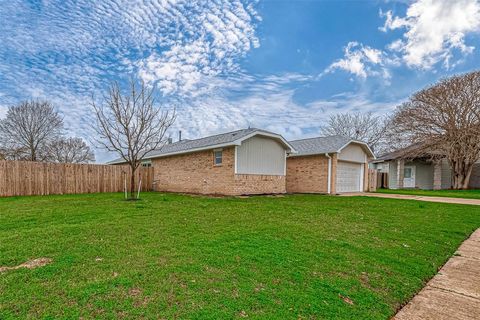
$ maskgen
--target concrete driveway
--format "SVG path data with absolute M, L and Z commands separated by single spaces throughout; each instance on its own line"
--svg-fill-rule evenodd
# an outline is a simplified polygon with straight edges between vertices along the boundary
M 363 196 L 383 198 L 414 200 L 423 201 L 445 203 L 461 204 L 476 205 L 480 205 L 480 199 L 453 198 L 445 197 L 423 196 L 410 195 L 396 194 L 374 193 L 360 192 L 355 193 L 344 193 L 339 196 Z

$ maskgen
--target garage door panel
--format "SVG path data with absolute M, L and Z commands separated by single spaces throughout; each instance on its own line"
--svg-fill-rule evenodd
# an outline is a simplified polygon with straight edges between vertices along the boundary
M 338 161 L 337 166 L 336 186 L 336 190 L 338 193 L 349 192 L 357 192 L 361 191 L 362 177 L 362 168 L 363 164 L 358 163 L 354 163 L 342 161 Z

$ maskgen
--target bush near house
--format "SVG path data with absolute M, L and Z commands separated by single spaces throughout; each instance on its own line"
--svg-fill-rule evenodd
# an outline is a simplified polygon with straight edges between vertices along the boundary
M 352 198 L 311 195 L 291 195 L 283 197 L 211 198 L 170 194 L 147 193 L 141 202 L 124 202 L 121 194 L 102 194 L 9 198 L 0 199 L 0 266 L 16 266 L 33 259 L 43 266 L 33 269 L 21 268 L 0 273 L 0 319 L 102 318 L 106 319 L 159 318 L 204 319 L 247 318 L 254 319 L 317 319 L 322 318 L 365 319 L 386 319 L 411 298 L 452 254 L 463 240 L 480 225 L 480 207 L 363 197 Z

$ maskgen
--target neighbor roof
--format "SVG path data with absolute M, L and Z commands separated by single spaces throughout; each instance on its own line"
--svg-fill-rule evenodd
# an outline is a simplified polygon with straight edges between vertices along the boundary
M 345 136 L 339 135 L 332 135 L 334 136 L 318 137 L 298 140 L 290 141 L 290 143 L 295 149 L 297 153 L 290 156 L 300 156 L 321 154 L 330 153 L 338 153 L 350 143 L 354 143 L 362 145 L 367 152 L 371 157 L 375 157 L 372 151 L 367 144 L 361 141 L 357 141 Z
M 442 156 L 442 152 L 434 151 L 426 149 L 423 144 L 419 143 L 415 143 L 406 147 L 384 154 L 376 159 L 375 162 L 379 162 L 386 161 L 401 159 L 416 159 L 427 158 L 437 156 Z
M 148 159 L 173 155 L 178 154 L 193 152 L 236 145 L 240 145 L 242 141 L 254 136 L 258 135 L 271 137 L 276 139 L 284 145 L 289 152 L 295 152 L 294 148 L 280 135 L 267 131 L 255 128 L 247 128 L 249 129 L 244 129 L 206 137 L 192 140 L 184 140 L 169 144 L 164 145 L 161 149 L 152 151 L 153 152 L 148 153 L 144 159 Z M 123 163 L 124 159 L 117 159 L 108 163 L 110 164 Z

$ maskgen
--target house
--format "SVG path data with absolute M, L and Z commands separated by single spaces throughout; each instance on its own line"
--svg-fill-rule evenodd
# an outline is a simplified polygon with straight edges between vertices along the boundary
M 321 193 L 332 194 L 348 192 L 357 192 L 367 190 L 368 184 L 368 162 L 375 158 L 374 154 L 367 144 L 363 142 L 353 140 L 347 137 L 335 135 L 337 136 L 320 137 L 291 141 L 289 142 L 297 152 L 289 155 L 287 159 L 287 192 L 292 193 Z
M 413 145 L 384 155 L 372 161 L 371 167 L 383 173 L 387 173 L 387 182 L 384 188 L 394 189 L 413 188 L 429 190 L 452 189 L 452 171 L 448 162 L 445 158 L 437 160 L 433 160 L 432 154 L 426 153 L 420 156 L 415 150 L 415 145 Z M 480 188 L 480 163 L 476 163 L 474 167 L 470 181 L 469 188 Z
M 248 194 L 278 194 L 286 192 L 286 154 L 295 152 L 294 148 L 281 135 L 258 129 L 251 128 L 215 135 L 193 140 L 183 140 L 165 145 L 160 149 L 147 154 L 144 160 L 144 165 L 150 165 L 154 167 L 155 190 L 160 191 L 206 194 L 239 195 Z M 111 164 L 119 163 L 122 161 L 115 161 Z

